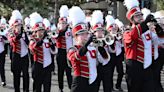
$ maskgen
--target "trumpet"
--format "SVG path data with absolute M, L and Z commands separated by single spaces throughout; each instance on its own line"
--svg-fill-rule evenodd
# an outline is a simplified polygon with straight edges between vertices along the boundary
M 106 45 L 112 45 L 113 44 L 115 39 L 113 35 L 107 34 L 105 37 L 101 38 L 97 38 L 97 39 L 93 41 L 93 45 L 96 46 L 103 46 L 105 42 Z
M 56 38 L 60 35 L 56 32 L 58 31 L 53 31 L 46 33 L 48 34 L 48 38 Z
M 122 38 L 122 33 L 123 35 L 122 31 L 120 32 L 121 31 L 117 32 L 116 36 L 115 36 L 117 40 L 121 40 Z
M 0 32 L 0 36 L 6 36 L 7 34 L 7 30 L 5 29 L 1 29 Z

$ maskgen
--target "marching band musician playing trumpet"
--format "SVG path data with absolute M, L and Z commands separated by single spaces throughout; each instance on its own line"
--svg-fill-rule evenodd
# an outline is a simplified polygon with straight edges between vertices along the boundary
M 32 38 L 32 31 L 30 29 L 30 18 L 28 17 L 27 16 L 24 20 L 24 29 L 27 35 L 29 40 Z M 29 49 L 28 48 L 29 52 L 28 55 L 29 53 L 29 59 L 31 64 L 31 68 L 34 62 L 33 59 L 33 56 Z
M 84 13 L 79 7 L 75 6 L 71 8 L 69 13 L 69 17 L 72 23 L 73 29 L 72 27 L 72 32 L 76 42 L 74 46 L 69 49 L 67 55 L 68 59 L 71 61 L 72 67 L 74 71 L 73 84 L 72 82 L 71 92 L 97 92 L 97 65 L 98 61 L 99 61 L 105 65 L 109 60 L 110 58 L 109 54 L 105 53 L 105 51 L 104 47 L 98 47 L 99 50 L 97 50 L 95 46 L 91 45 L 90 43 L 94 42 L 95 39 L 96 41 L 96 36 L 92 35 L 89 38 L 89 32 L 87 27 L 85 23 L 85 15 Z M 99 30 L 101 34 L 101 32 L 103 30 Z M 95 34 L 95 35 L 99 33 L 99 32 Z M 79 14 L 79 16 L 76 15 Z
M 46 36 L 48 37 L 46 38 L 50 41 L 49 42 L 53 43 L 52 44 L 55 48 L 55 52 L 53 53 L 51 53 L 52 62 L 51 64 L 52 68 L 51 66 L 52 70 L 50 71 L 54 71 L 54 66 L 55 68 L 54 61 L 54 57 L 57 52 L 57 48 L 56 48 L 55 44 L 54 40 L 55 41 L 53 38 L 52 34 L 51 33 L 52 33 L 51 25 L 48 19 L 46 18 L 43 19 L 43 24 L 45 25 L 45 29 L 47 33 L 48 34 L 49 32 L 51 35 Z M 54 31 L 54 30 L 53 29 L 53 31 Z
M 30 23 L 31 29 L 35 34 L 33 35 L 35 35 L 30 41 L 29 47 L 33 55 L 34 63 L 32 69 L 32 76 L 34 80 L 33 87 L 34 87 L 33 91 L 36 92 L 41 92 L 42 86 L 43 84 L 43 92 L 51 92 L 51 81 L 52 73 L 51 75 L 52 69 L 52 62 L 51 53 L 52 55 L 55 51 L 54 43 L 53 45 L 52 42 L 47 39 L 47 33 L 44 27 L 45 27 L 43 23 L 43 19 L 39 14 L 35 12 L 30 15 Z
M 6 82 L 5 71 L 4 66 L 5 68 L 5 62 L 6 60 L 5 61 L 6 53 L 5 51 L 7 50 L 5 47 L 5 43 L 6 45 L 5 40 L 7 40 L 6 34 L 4 28 L 6 24 L 6 20 L 3 19 L 5 18 L 1 18 L 0 23 L 0 49 L 1 47 L 0 52 L 0 70 L 1 80 L 1 84 L 2 86 L 6 86 Z
M 155 67 L 154 71 L 156 71 L 156 75 L 155 73 L 156 77 L 156 81 L 155 79 L 156 87 L 157 92 L 163 92 L 164 91 L 161 83 L 161 70 L 163 69 L 164 61 L 163 63 L 164 57 L 164 38 L 160 38 L 159 36 L 159 42 L 161 42 L 158 47 L 159 55 L 159 56 L 157 60 L 158 61 L 154 63 L 156 63 L 154 67 Z M 154 15 L 155 19 L 156 17 L 157 22 L 161 27 L 164 32 L 164 17 L 163 13 L 164 15 L 163 11 L 156 11 Z M 156 30 L 160 30 L 158 29 L 156 28 Z
M 120 29 L 116 23 L 115 19 L 112 17 L 114 16 L 108 15 L 107 14 L 106 19 L 107 24 L 106 29 L 109 35 L 111 35 L 113 37 L 113 41 L 111 42 L 114 42 L 110 45 L 108 45 L 108 50 L 111 56 L 111 67 L 112 71 L 111 76 L 110 78 L 112 79 L 112 83 L 111 84 L 114 91 L 113 82 L 113 76 L 115 68 L 115 66 L 118 74 L 116 85 L 115 83 L 115 88 L 119 90 L 119 91 L 123 91 L 122 87 L 121 89 L 121 84 L 124 73 L 123 69 L 123 65 L 122 61 L 124 60 L 124 56 L 122 40 L 122 30 L 120 30 Z
M 9 23 L 12 28 L 11 31 L 13 31 L 9 33 L 8 36 L 9 41 L 12 46 L 12 56 L 11 69 L 13 73 L 14 86 L 15 92 L 20 92 L 20 81 L 21 71 L 23 75 L 23 92 L 29 92 L 29 76 L 28 69 L 29 65 L 28 52 L 28 47 L 29 41 L 27 35 L 23 32 L 22 17 L 21 13 L 17 10 L 14 10 L 12 13 L 12 15 L 9 21 Z
M 99 89 L 101 81 L 103 82 L 103 88 L 104 92 L 111 92 L 112 88 L 110 83 L 111 83 L 112 80 L 110 80 L 111 75 L 110 75 L 112 71 L 111 70 L 110 65 L 109 67 L 110 63 L 110 56 L 107 50 L 105 41 L 103 40 L 101 41 L 101 39 L 105 37 L 105 32 L 103 24 L 104 20 L 103 19 L 103 15 L 101 11 L 99 10 L 95 10 L 92 15 L 91 22 L 90 20 L 91 26 L 91 30 L 94 36 L 95 34 L 97 41 L 99 41 L 101 42 L 97 42 L 96 44 L 96 40 L 91 43 L 92 46 L 93 44 L 96 48 L 96 52 L 100 52 L 95 54 L 98 54 L 96 55 L 98 59 L 97 73 L 97 77 L 96 84 L 97 84 L 96 88 L 96 92 L 99 92 Z M 101 57 L 102 56 L 103 58 L 98 58 Z
M 62 5 L 59 12 L 60 13 L 60 17 L 58 23 L 57 30 L 58 28 L 57 33 L 58 31 L 58 37 L 56 37 L 56 47 L 58 48 L 58 52 L 56 58 L 58 70 L 58 80 L 59 88 L 59 92 L 63 92 L 63 87 L 64 89 L 63 82 L 64 72 L 66 72 L 67 81 L 69 89 L 71 89 L 72 80 L 71 69 L 68 64 L 69 64 L 66 57 L 67 55 L 67 51 L 71 46 L 72 48 L 73 43 L 72 34 L 71 30 L 68 27 L 68 7 L 66 5 Z
M 139 7 L 139 3 L 138 0 L 125 0 L 125 4 L 128 9 L 127 15 L 128 21 L 129 19 L 132 24 L 133 22 L 132 28 L 130 31 L 124 32 L 123 36 L 126 59 L 126 64 L 127 70 L 126 68 L 127 77 L 128 91 L 131 92 L 157 92 L 156 89 L 156 85 L 154 79 L 156 75 L 154 77 L 154 68 L 153 70 L 154 61 L 156 61 L 158 57 L 158 37 L 163 36 L 164 36 L 164 33 L 160 26 L 157 24 L 155 19 L 153 15 L 149 14 L 145 14 L 148 15 L 144 18 L 143 19 L 143 15 Z M 145 12 L 146 11 L 142 12 L 145 13 Z

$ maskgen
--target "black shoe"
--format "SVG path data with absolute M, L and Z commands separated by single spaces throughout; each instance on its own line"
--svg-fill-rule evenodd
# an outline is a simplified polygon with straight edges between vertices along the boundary
M 117 90 L 123 92 L 123 89 L 120 87 L 116 87 Z
M 1 84 L 3 87 L 7 85 L 5 84 L 7 83 L 3 82 Z

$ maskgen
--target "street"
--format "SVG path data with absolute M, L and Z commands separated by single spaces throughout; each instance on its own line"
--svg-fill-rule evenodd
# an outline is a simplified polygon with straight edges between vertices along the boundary
M 10 61 L 8 57 L 6 59 L 5 69 L 6 71 L 6 83 L 7 83 L 6 87 L 4 87 L 0 86 L 0 92 L 14 92 L 13 83 L 13 76 L 10 70 Z M 53 75 L 52 80 L 51 92 L 58 92 L 58 86 L 57 79 L 57 75 Z M 64 92 L 70 92 L 67 85 L 66 77 L 64 77 Z M 127 92 L 126 81 L 125 83 L 125 78 L 123 78 L 122 87 L 124 91 L 125 92 Z M 29 69 L 30 75 L 30 92 L 32 92 L 32 82 L 31 73 L 31 69 Z M 164 87 L 164 73 L 162 73 L 161 77 L 162 75 L 162 81 L 161 81 Z M 116 77 L 117 79 L 116 75 L 117 75 L 115 72 L 114 77 L 114 84 L 116 81 Z M 103 89 L 101 85 L 100 90 L 100 92 L 103 92 Z M 22 78 L 21 80 L 21 86 L 20 87 L 22 92 Z M 57 74 L 57 65 L 55 71 Z M 116 92 L 120 92 L 118 91 L 113 91 Z

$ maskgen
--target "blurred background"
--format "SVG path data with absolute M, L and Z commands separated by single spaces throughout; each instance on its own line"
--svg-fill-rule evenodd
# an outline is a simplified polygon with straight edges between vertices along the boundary
M 32 13 L 33 12 L 37 11 L 38 12 L 44 17 L 48 17 L 51 22 L 57 23 L 58 15 L 58 11 L 61 5 L 66 4 L 70 8 L 73 6 L 80 6 L 85 12 L 87 16 L 91 16 L 89 15 L 92 14 L 92 11 L 97 9 L 103 11 L 104 15 L 110 14 L 114 16 L 116 18 L 118 18 L 125 23 L 129 22 L 125 19 L 126 13 L 126 9 L 123 5 L 123 1 L 125 0 L 0 0 L 0 16 L 3 16 L 8 19 L 10 17 L 11 13 L 12 10 L 16 9 L 20 10 L 24 17 L 25 17 Z M 164 1 L 162 0 L 139 0 L 140 4 L 140 8 L 144 8 L 145 7 L 149 9 L 153 12 L 154 12 L 158 10 L 163 10 L 164 8 Z

